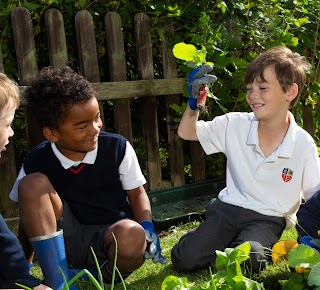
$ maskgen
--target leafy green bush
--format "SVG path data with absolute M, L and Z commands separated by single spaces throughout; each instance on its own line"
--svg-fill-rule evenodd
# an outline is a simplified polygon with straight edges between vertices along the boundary
M 320 71 L 319 26 L 320 0 L 297 0 L 293 1 L 279 0 L 264 1 L 260 0 L 254 1 L 227 1 L 219 0 L 215 1 L 199 0 L 184 1 L 162 0 L 128 0 L 108 1 L 86 0 L 1 0 L 0 5 L 0 40 L 3 56 L 5 72 L 11 77 L 19 79 L 15 57 L 10 15 L 13 8 L 21 5 L 28 8 L 31 12 L 37 49 L 39 67 L 49 65 L 44 20 L 44 13 L 49 8 L 58 8 L 63 14 L 65 25 L 70 66 L 76 69 L 80 66 L 77 59 L 76 42 L 74 28 L 74 15 L 82 9 L 90 10 L 94 21 L 101 81 L 109 81 L 108 66 L 105 45 L 105 39 L 104 18 L 107 12 L 116 11 L 121 15 L 126 55 L 128 80 L 138 79 L 136 60 L 134 22 L 134 14 L 144 12 L 149 16 L 151 21 L 151 33 L 153 44 L 155 78 L 161 78 L 163 74 L 162 69 L 161 40 L 164 36 L 164 25 L 174 23 L 175 33 L 169 37 L 171 47 L 180 42 L 190 43 L 199 49 L 204 48 L 207 52 L 206 59 L 214 63 L 214 74 L 218 76 L 218 81 L 211 88 L 213 95 L 219 101 L 220 107 L 212 100 L 208 100 L 209 113 L 204 119 L 209 119 L 228 111 L 248 111 L 249 107 L 245 101 L 245 92 L 243 84 L 243 76 L 249 62 L 266 49 L 276 45 L 285 45 L 307 57 L 313 66 L 313 72 L 308 78 L 307 87 L 299 103 L 294 110 L 298 123 L 303 126 L 303 106 L 307 104 L 313 107 L 315 129 L 315 139 L 319 142 L 318 117 L 318 95 L 320 91 L 319 75 Z M 207 160 L 209 169 L 207 173 L 212 178 L 217 172 L 221 173 L 224 163 L 224 158 L 208 156 Z M 167 168 L 166 155 L 166 125 L 161 123 L 160 127 L 160 145 L 162 149 L 164 165 Z M 140 144 L 141 132 L 139 116 L 133 116 L 134 136 L 137 136 L 137 144 Z M 184 78 L 189 69 L 178 61 L 179 75 Z M 177 121 L 184 110 L 187 98 L 183 105 L 177 104 Z M 164 112 L 163 98 L 158 98 L 160 114 Z M 139 104 L 139 100 L 133 100 L 132 105 L 134 110 Z M 169 174 L 167 169 L 162 175 L 166 178 Z M 137 156 L 143 161 L 145 155 Z

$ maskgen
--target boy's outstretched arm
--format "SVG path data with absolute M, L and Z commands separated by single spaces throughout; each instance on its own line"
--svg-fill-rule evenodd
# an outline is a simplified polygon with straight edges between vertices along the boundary
M 206 64 L 191 71 L 188 76 L 188 89 L 190 96 L 188 106 L 185 111 L 179 125 L 178 131 L 178 135 L 183 139 L 193 141 L 198 141 L 198 138 L 196 134 L 196 124 L 198 120 L 199 111 L 205 107 L 206 100 L 209 88 L 208 85 L 216 81 L 217 80 L 216 76 L 208 74 L 214 68 L 210 65 Z
M 189 105 L 185 111 L 180 122 L 178 129 L 178 134 L 182 139 L 187 140 L 194 141 L 198 141 L 198 138 L 196 134 L 196 124 L 198 120 L 199 112 L 194 110 L 190 109 Z
M 146 236 L 147 248 L 144 256 L 146 260 L 147 259 L 151 259 L 155 263 L 167 264 L 167 260 L 162 254 L 162 248 L 161 250 L 160 240 L 152 222 L 151 208 L 149 199 L 147 194 L 143 186 L 140 187 L 127 191 L 127 193 L 134 216 L 135 220 L 142 226 L 145 231 Z

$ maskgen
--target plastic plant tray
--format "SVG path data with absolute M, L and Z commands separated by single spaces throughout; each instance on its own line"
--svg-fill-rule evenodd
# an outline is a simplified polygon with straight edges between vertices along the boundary
M 225 179 L 217 179 L 215 180 L 210 180 L 194 183 L 172 188 L 156 190 L 148 192 L 148 195 L 151 203 L 153 223 L 157 229 L 164 229 L 177 224 L 190 221 L 203 219 L 206 206 L 211 199 L 216 198 L 221 189 L 225 187 Z

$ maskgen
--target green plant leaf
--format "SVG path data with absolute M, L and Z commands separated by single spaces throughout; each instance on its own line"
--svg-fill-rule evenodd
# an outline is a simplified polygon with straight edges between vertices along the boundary
M 173 49 L 173 53 L 175 57 L 182 60 L 194 62 L 194 59 L 197 53 L 197 50 L 195 46 L 191 44 L 186 44 L 182 42 L 174 45 Z
M 295 249 L 293 249 L 289 252 L 288 257 L 288 262 L 291 267 L 295 267 L 295 266 L 307 268 L 311 268 L 315 265 L 320 262 L 320 253 L 316 250 L 306 245 L 301 244 Z
M 308 285 L 311 286 L 313 285 L 320 286 L 320 263 L 319 263 L 312 267 L 312 269 L 310 271 L 307 281 L 308 281 Z
M 170 275 L 166 277 L 162 283 L 161 290 L 183 290 L 188 289 L 192 290 L 192 289 L 196 290 L 193 286 L 194 283 L 188 283 L 188 281 L 186 277 L 178 277 L 171 275 Z

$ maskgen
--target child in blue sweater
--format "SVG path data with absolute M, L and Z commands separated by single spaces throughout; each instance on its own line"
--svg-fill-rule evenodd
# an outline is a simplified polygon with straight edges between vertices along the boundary
M 28 265 L 23 249 L 17 237 L 9 229 L 2 215 L 0 213 L 0 289 L 19 288 L 16 284 L 17 283 L 39 290 L 50 290 L 51 288 L 41 284 L 41 280 L 34 277 L 29 274 Z M 1 152 L 6 151 L 6 146 L 9 142 L 8 139 L 14 135 L 11 125 L 13 120 L 16 108 L 19 106 L 19 90 L 16 84 L 4 74 L 0 72 L 0 155 L 1 157 Z

